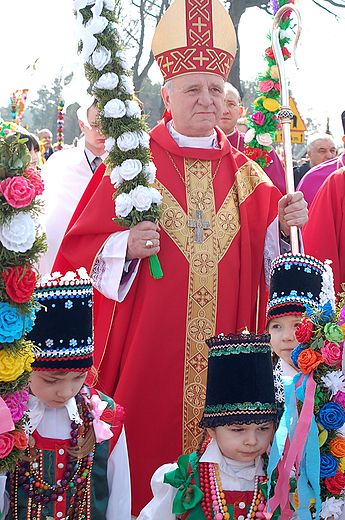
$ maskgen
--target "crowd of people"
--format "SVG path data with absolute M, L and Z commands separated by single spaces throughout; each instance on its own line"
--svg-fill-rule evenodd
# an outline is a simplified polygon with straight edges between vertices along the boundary
M 328 259 L 332 261 L 336 294 L 341 292 L 345 276 L 343 253 L 345 183 L 344 152 L 338 156 L 333 138 L 327 134 L 315 134 L 308 139 L 308 161 L 296 169 L 297 191 L 286 195 L 285 168 L 274 148 L 269 149 L 270 164 L 263 170 L 244 153 L 245 124 L 240 92 L 225 80 L 236 53 L 236 38 L 230 17 L 216 0 L 204 8 L 213 51 L 224 57 L 208 70 L 208 45 L 200 45 L 200 57 L 192 65 L 180 57 L 193 47 L 193 3 L 175 0 L 158 25 L 151 46 L 165 80 L 161 91 L 166 111 L 150 134 L 150 148 L 156 171 L 154 184 L 162 199 L 162 216 L 158 222 L 142 221 L 127 230 L 117 224 L 110 171 L 106 168 L 106 141 L 100 130 L 97 99 L 79 109 L 77 115 L 82 135 L 76 147 L 54 151 L 51 130 L 44 128 L 36 136 L 24 132 L 33 170 L 39 168 L 46 188 L 42 197 L 46 208 L 39 223 L 46 235 L 48 249 L 38 268 L 42 277 L 35 290 L 41 307 L 29 337 L 39 348 L 29 380 L 29 448 L 12 475 L 0 474 L 0 506 L 1 518 L 129 520 L 132 514 L 142 520 L 209 519 L 262 519 L 267 509 L 267 469 L 270 447 L 285 401 L 283 380 L 295 381 L 299 368 L 290 356 L 299 343 L 294 334 L 308 309 L 319 313 L 331 294 Z M 158 255 L 164 276 L 156 281 L 147 266 L 152 255 Z M 290 252 L 290 227 L 297 227 L 301 253 Z M 171 35 L 172 21 L 180 23 L 180 30 Z M 214 32 L 220 25 L 225 36 L 217 39 Z M 180 62 L 175 63 L 178 48 Z M 345 111 L 342 115 L 345 135 Z

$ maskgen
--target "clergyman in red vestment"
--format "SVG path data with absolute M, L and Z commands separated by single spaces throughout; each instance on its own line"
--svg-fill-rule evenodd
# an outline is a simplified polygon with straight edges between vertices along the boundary
M 211 0 L 203 11 L 195 10 L 194 0 L 175 0 L 157 27 L 153 43 L 153 51 L 164 75 L 165 85 L 162 92 L 167 110 L 166 115 L 150 133 L 153 160 L 157 168 L 155 186 L 162 196 L 162 215 L 159 224 L 141 222 L 129 230 L 124 230 L 113 222 L 115 211 L 110 173 L 102 165 L 89 184 L 69 226 L 54 267 L 59 270 L 84 265 L 94 280 L 95 292 L 95 363 L 99 370 L 99 387 L 124 405 L 126 412 L 125 422 L 131 470 L 133 497 L 133 513 L 137 514 L 150 498 L 150 478 L 157 467 L 169 460 L 174 460 L 183 452 L 196 450 L 201 432 L 198 426 L 204 404 L 207 362 L 206 339 L 217 334 L 240 331 L 247 327 L 250 331 L 263 330 L 265 323 L 265 267 L 279 252 L 279 225 L 287 235 L 290 225 L 302 226 L 306 220 L 306 205 L 300 193 L 283 197 L 257 165 L 232 148 L 223 132 L 215 127 L 223 112 L 224 84 L 236 51 L 236 38 L 230 18 L 218 0 Z M 201 31 L 205 26 L 211 37 L 207 44 L 192 47 L 194 12 L 199 13 Z M 159 281 L 149 275 L 148 257 L 157 252 L 164 275 Z M 199 58 L 194 61 L 180 59 L 183 53 Z M 190 63 L 195 63 L 195 70 L 190 74 Z M 198 232 L 195 227 L 198 216 L 200 221 Z

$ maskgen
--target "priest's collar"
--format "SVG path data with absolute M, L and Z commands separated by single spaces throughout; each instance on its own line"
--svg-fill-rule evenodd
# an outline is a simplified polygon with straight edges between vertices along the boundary
M 217 134 L 214 128 L 211 135 L 206 137 L 191 137 L 181 134 L 174 129 L 173 124 L 173 120 L 169 120 L 166 124 L 168 131 L 179 147 L 199 148 L 208 149 L 219 148 Z

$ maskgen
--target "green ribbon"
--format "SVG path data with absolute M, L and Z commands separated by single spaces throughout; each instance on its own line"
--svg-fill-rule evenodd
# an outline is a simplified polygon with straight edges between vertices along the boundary
M 198 486 L 191 484 L 191 481 L 198 465 L 198 459 L 196 459 L 194 466 L 192 464 L 192 470 L 188 476 L 188 472 L 190 459 L 188 453 L 179 457 L 177 462 L 178 468 L 164 475 L 164 483 L 168 483 L 173 487 L 178 488 L 173 504 L 172 511 L 173 514 L 183 514 L 187 511 L 194 508 L 201 500 L 204 495 L 200 488 Z
M 154 278 L 155 279 L 159 279 L 163 277 L 163 273 L 157 255 L 153 255 L 149 257 L 149 265 L 150 273 Z

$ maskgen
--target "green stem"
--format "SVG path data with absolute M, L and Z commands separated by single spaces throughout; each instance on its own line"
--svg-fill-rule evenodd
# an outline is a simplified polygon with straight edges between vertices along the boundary
M 163 273 L 157 255 L 153 255 L 149 257 L 149 263 L 150 273 L 154 278 L 155 279 L 159 279 L 163 277 Z

